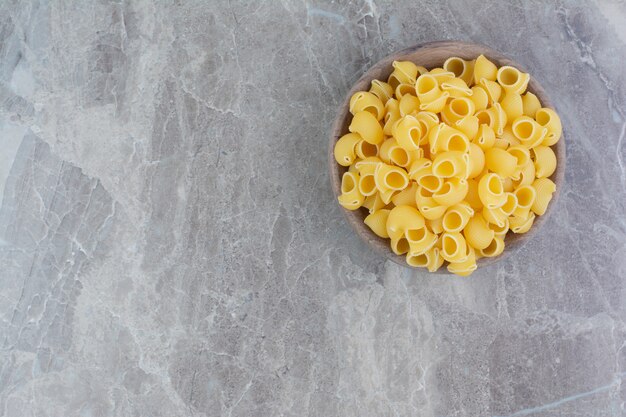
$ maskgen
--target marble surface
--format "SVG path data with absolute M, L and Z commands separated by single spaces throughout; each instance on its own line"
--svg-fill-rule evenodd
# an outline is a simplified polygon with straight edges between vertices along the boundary
M 357 1 L 353 2 L 251 1 L 111 1 L 59 2 L 5 0 L 0 5 L 0 416 L 543 416 L 626 416 L 626 4 L 616 1 Z M 540 235 L 513 257 L 465 279 L 414 272 L 382 260 L 357 240 L 332 197 L 326 166 L 327 137 L 336 109 L 348 89 L 366 68 L 388 53 L 414 44 L 439 39 L 459 39 L 486 43 L 527 66 L 551 95 L 564 121 L 568 159 L 566 181 L 556 212 Z

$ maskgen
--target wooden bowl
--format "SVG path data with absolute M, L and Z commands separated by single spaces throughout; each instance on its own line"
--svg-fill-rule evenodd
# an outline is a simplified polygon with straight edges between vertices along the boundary
M 392 71 L 392 62 L 398 60 L 407 60 L 430 69 L 443 66 L 444 61 L 448 58 L 454 56 L 469 60 L 483 54 L 499 67 L 506 65 L 514 66 L 524 72 L 529 72 L 523 66 L 492 49 L 483 45 L 458 41 L 438 41 L 417 45 L 391 54 L 374 65 L 359 79 L 348 93 L 340 108 L 339 113 L 333 125 L 329 143 L 328 156 L 331 185 L 336 198 L 340 195 L 341 178 L 347 168 L 336 163 L 333 152 L 335 144 L 340 137 L 347 133 L 352 116 L 349 110 L 349 101 L 352 95 L 358 91 L 368 91 L 373 79 L 386 80 Z M 531 229 L 525 234 L 507 233 L 505 240 L 506 246 L 504 252 L 496 257 L 482 258 L 477 261 L 478 268 L 495 263 L 516 251 L 536 234 L 553 210 L 559 193 L 563 184 L 565 168 L 565 150 L 564 137 L 553 148 L 557 158 L 557 169 L 550 178 L 557 186 L 556 190 L 545 214 L 541 216 L 537 216 Z M 353 211 L 342 208 L 346 219 L 360 237 L 378 253 L 403 266 L 413 268 L 405 262 L 405 256 L 398 256 L 391 251 L 388 240 L 377 236 L 363 222 L 368 213 L 367 209 L 363 208 Z M 554 108 L 544 89 L 531 75 L 527 90 L 535 94 L 539 99 L 543 107 Z M 443 266 L 436 273 L 450 273 Z

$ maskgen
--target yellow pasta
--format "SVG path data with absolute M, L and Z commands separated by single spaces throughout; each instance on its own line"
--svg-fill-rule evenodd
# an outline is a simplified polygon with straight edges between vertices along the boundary
M 522 97 L 517 93 L 513 91 L 507 91 L 501 101 L 500 104 L 507 116 L 507 120 L 511 121 L 523 115 L 523 104 Z
M 444 123 L 441 123 L 437 126 L 432 128 L 429 133 L 428 138 L 431 153 L 435 153 L 443 151 L 458 151 L 464 153 L 469 151 L 469 139 L 460 131 L 449 126 Z
M 451 98 L 455 98 L 468 97 L 472 95 L 472 91 L 464 81 L 458 78 L 451 78 L 444 81 L 440 83 L 442 91 L 447 92 Z
M 343 166 L 348 166 L 352 164 L 356 158 L 355 148 L 357 143 L 362 140 L 359 135 L 353 133 L 349 133 L 344 135 L 336 142 L 334 150 L 334 156 L 337 163 Z
M 511 127 L 514 135 L 525 147 L 531 148 L 537 146 L 543 141 L 547 134 L 547 130 L 534 120 L 527 116 L 520 116 L 513 122 Z
M 399 102 L 394 98 L 390 98 L 385 105 L 385 111 L 383 133 L 387 136 L 392 136 L 392 127 L 401 117 L 399 107 Z
M 433 193 L 433 198 L 439 205 L 447 207 L 463 201 L 468 191 L 468 184 L 466 179 L 455 177 L 447 179 L 439 191 Z
M 520 72 L 519 70 L 513 67 L 509 66 L 503 66 L 498 70 L 497 75 L 497 80 L 504 90 L 513 92 L 519 94 L 524 93 L 528 84 L 530 78 L 529 74 Z
M 474 64 L 474 60 L 469 61 L 458 57 L 450 57 L 444 62 L 443 69 L 453 73 L 455 77 L 463 80 L 466 84 L 470 84 L 473 80 Z
M 363 204 L 365 197 L 359 192 L 358 185 L 359 178 L 357 174 L 349 172 L 343 174 L 341 185 L 341 194 L 338 198 L 340 205 L 349 210 L 356 210 Z
M 462 132 L 470 141 L 470 142 L 474 140 L 478 133 L 479 129 L 479 121 L 477 117 L 473 115 L 469 115 L 455 122 L 454 127 L 458 130 Z
M 473 247 L 477 249 L 484 249 L 490 244 L 495 236 L 495 232 L 490 228 L 482 215 L 476 215 L 469 220 L 463 231 L 463 234 L 467 242 Z
M 488 107 L 489 101 L 489 96 L 484 88 L 480 85 L 476 85 L 471 88 L 472 94 L 470 98 L 474 104 L 476 111 L 484 110 Z
M 466 248 L 466 254 L 465 258 L 459 261 L 450 262 L 447 267 L 448 271 L 460 276 L 468 276 L 472 274 L 477 268 L 475 250 L 469 244 Z
M 554 110 L 547 108 L 542 108 L 536 111 L 535 118 L 538 124 L 547 129 L 547 134 L 545 138 L 542 143 L 542 145 L 547 146 L 551 146 L 557 143 L 561 136 L 562 132 L 562 125 L 559 117 Z
M 407 172 L 402 168 L 387 164 L 382 163 L 377 165 L 374 175 L 376 186 L 380 191 L 389 190 L 402 190 L 408 186 L 409 180 Z
M 444 232 L 441 236 L 442 236 L 442 245 L 441 254 L 444 259 L 449 262 L 458 262 L 464 260 L 467 255 L 467 244 L 462 234 L 457 232 L 457 233 Z
M 457 151 L 448 151 L 437 154 L 432 164 L 432 174 L 441 178 L 447 178 L 456 177 L 467 178 L 469 169 L 470 158 L 469 154 L 464 153 Z
M 409 114 L 412 114 L 419 111 L 420 102 L 418 98 L 411 94 L 406 94 L 401 97 L 399 104 L 399 110 L 401 116 L 405 116 Z
M 485 153 L 485 161 L 487 168 L 491 171 L 497 173 L 501 177 L 509 177 L 514 173 L 517 165 L 517 158 L 501 148 L 489 148 Z
M 391 202 L 396 206 L 408 205 L 417 208 L 416 199 L 416 194 L 418 186 L 415 182 L 411 182 L 409 186 L 392 197 Z
M 418 119 L 411 115 L 406 115 L 399 120 L 392 132 L 399 145 L 408 151 L 414 151 L 418 150 L 420 145 L 425 139 L 425 132 L 422 131 L 422 125 Z
M 393 97 L 394 92 L 393 88 L 387 83 L 379 80 L 372 80 L 370 90 L 369 92 L 373 94 L 379 98 L 383 103 L 387 103 L 386 102 Z
M 364 223 L 377 235 L 382 238 L 390 238 L 386 226 L 390 210 L 386 209 L 382 209 L 370 214 L 364 219 Z
M 383 140 L 383 131 L 380 124 L 374 115 L 367 111 L 360 111 L 355 114 L 349 127 L 350 132 L 357 133 L 366 141 L 373 144 L 380 144 Z
M 556 185 L 550 179 L 546 178 L 541 178 L 534 181 L 532 185 L 536 192 L 536 197 L 531 207 L 531 209 L 535 214 L 540 215 L 544 214 L 555 190 L 556 190 Z
M 473 76 L 475 84 L 479 84 L 480 81 L 484 79 L 494 81 L 496 80 L 498 70 L 495 64 L 494 64 L 483 55 L 481 54 L 475 61 L 474 68 L 474 72 Z
M 468 156 L 469 154 L 469 171 L 468 178 L 474 178 L 478 177 L 483 170 L 485 166 L 485 155 L 483 151 L 479 146 L 472 142 L 470 145 Z
M 387 219 L 386 226 L 387 234 L 392 238 L 398 238 L 404 235 L 407 229 L 420 229 L 425 227 L 425 223 L 424 218 L 420 212 L 414 207 L 406 205 L 401 205 L 393 208 L 390 212 Z
M 474 116 L 475 110 L 474 103 L 468 98 L 462 97 L 451 99 L 449 102 L 444 108 L 441 113 L 443 119 L 447 124 L 452 125 L 459 120 L 467 116 Z
M 362 139 L 356 144 L 354 149 L 357 157 L 361 159 L 366 159 L 370 157 L 374 157 L 378 154 L 379 150 L 379 146 L 376 144 L 372 144 Z
M 487 208 L 494 209 L 502 206 L 506 200 L 506 196 L 503 189 L 502 181 L 498 175 L 493 173 L 482 176 L 478 184 L 478 195 L 483 205 Z
M 523 114 L 531 118 L 535 118 L 536 112 L 541 108 L 541 104 L 537 96 L 530 92 L 528 92 L 522 96 L 523 108 Z
M 496 139 L 494 130 L 486 124 L 481 124 L 478 131 L 477 135 L 475 139 L 475 143 L 479 146 L 485 151 L 490 148 L 494 146 L 495 140 Z
M 467 277 L 476 269 L 478 258 L 498 256 L 505 250 L 505 236 L 529 232 L 537 216 L 545 213 L 557 186 L 548 178 L 556 172 L 557 160 L 553 146 L 561 138 L 563 128 L 556 112 L 542 104 L 533 92 L 527 92 L 530 76 L 511 66 L 499 67 L 482 55 L 473 60 L 451 57 L 440 67 L 429 70 L 409 61 L 394 61 L 392 72 L 387 81 L 373 80 L 368 91 L 358 91 L 349 98 L 349 110 L 352 115 L 347 132 L 336 140 L 333 151 L 334 160 L 343 167 L 338 203 L 348 210 L 363 208 L 365 225 L 379 238 L 388 239 L 392 253 L 404 256 L 408 265 L 435 272 L 446 262 L 448 272 Z
M 523 216 L 519 217 L 517 216 L 513 216 L 509 218 L 510 225 L 510 229 L 513 233 L 520 234 L 528 232 L 532 225 L 536 216 L 534 213 L 530 212 Z
M 442 225 L 443 229 L 447 232 L 460 232 L 463 230 L 470 219 L 474 214 L 474 210 L 466 203 L 459 203 L 452 206 L 447 209 L 443 217 L 442 221 Z
M 546 146 L 537 146 L 531 150 L 533 157 L 535 169 L 536 177 L 539 178 L 549 177 L 554 173 L 556 169 L 557 161 L 556 156 L 554 152 L 550 147 Z
M 383 120 L 385 108 L 383 103 L 377 96 L 372 93 L 363 91 L 359 91 L 350 98 L 349 109 L 353 115 L 359 112 L 364 111 L 370 112 L 377 120 Z
M 500 237 L 496 236 L 489 245 L 485 248 L 478 251 L 481 256 L 486 257 L 494 257 L 500 255 L 504 251 L 505 245 L 504 240 Z

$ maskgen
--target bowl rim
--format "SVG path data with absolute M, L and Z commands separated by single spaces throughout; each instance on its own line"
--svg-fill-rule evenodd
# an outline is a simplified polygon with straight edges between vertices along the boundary
M 383 58 L 366 70 L 345 95 L 331 129 L 329 140 L 328 159 L 331 186 L 335 200 L 340 194 L 341 177 L 348 168 L 338 165 L 334 158 L 334 145 L 341 136 L 347 132 L 348 119 L 351 115 L 349 111 L 349 102 L 352 95 L 358 91 L 368 90 L 372 79 L 387 79 L 392 70 L 392 62 L 396 60 L 409 60 L 419 65 L 412 56 L 422 54 L 437 50 L 450 50 L 443 60 L 453 56 L 459 56 L 465 59 L 473 59 L 482 54 L 498 66 L 509 65 L 530 74 L 524 66 L 496 50 L 480 43 L 452 40 L 443 40 L 420 43 L 392 53 Z M 561 138 L 552 148 L 557 156 L 557 168 L 549 178 L 556 184 L 557 188 L 544 215 L 536 217 L 532 227 L 527 233 L 512 235 L 508 232 L 505 238 L 507 245 L 503 253 L 496 257 L 480 258 L 477 262 L 478 267 L 485 267 L 507 258 L 521 248 L 536 234 L 553 212 L 565 179 L 565 128 Z M 388 241 L 374 234 L 363 222 L 365 208 L 352 211 L 339 206 L 345 218 L 359 237 L 378 254 L 406 268 L 426 271 L 425 269 L 407 264 L 404 255 L 397 255 L 391 251 Z M 545 90 L 531 74 L 527 89 L 538 97 L 543 107 L 547 107 L 556 110 Z M 445 268 L 440 268 L 434 273 L 445 274 L 453 274 Z

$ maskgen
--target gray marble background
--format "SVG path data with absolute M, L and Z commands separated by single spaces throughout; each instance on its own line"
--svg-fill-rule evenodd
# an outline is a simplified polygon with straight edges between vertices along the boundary
M 4 1 L 0 2 L 0 410 L 2 416 L 547 416 L 626 416 L 626 4 L 612 1 L 359 1 L 349 2 L 255 1 L 83 1 Z M 394 50 L 437 39 L 461 39 L 488 44 L 527 66 L 549 92 L 562 116 L 568 155 L 566 182 L 555 213 L 540 234 L 514 257 L 465 279 L 414 272 L 382 260 L 356 239 L 332 197 L 326 167 L 327 137 L 336 109 L 353 82 L 372 64 Z

